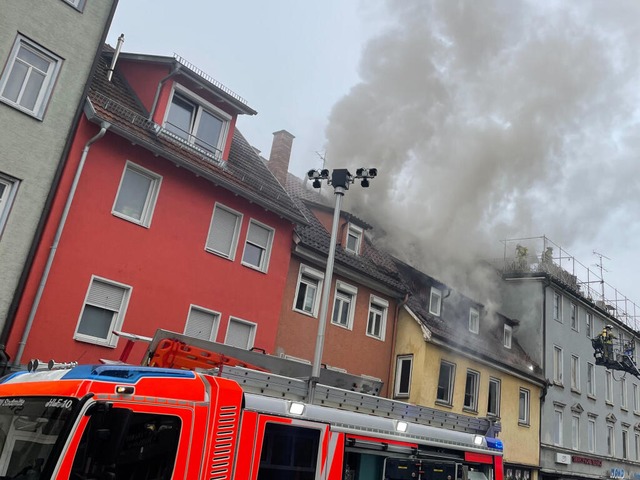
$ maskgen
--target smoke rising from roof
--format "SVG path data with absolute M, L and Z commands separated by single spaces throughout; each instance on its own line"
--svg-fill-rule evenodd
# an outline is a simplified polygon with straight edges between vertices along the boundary
M 327 129 L 327 160 L 331 167 L 377 166 L 379 174 L 367 191 L 355 186 L 345 197 L 345 208 L 357 212 L 386 234 L 386 243 L 402 259 L 431 273 L 438 258 L 447 263 L 454 259 L 487 258 L 503 238 L 546 235 L 569 249 L 575 243 L 595 241 L 603 228 L 624 231 L 628 212 L 638 211 L 638 172 L 640 69 L 637 47 L 640 42 L 640 2 L 628 0 L 566 2 L 494 0 L 472 1 L 434 0 L 387 0 L 387 29 L 367 44 L 360 63 L 361 82 L 334 106 Z

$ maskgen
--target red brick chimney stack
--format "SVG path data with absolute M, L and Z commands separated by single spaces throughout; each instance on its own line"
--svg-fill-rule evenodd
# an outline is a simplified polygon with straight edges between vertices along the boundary
M 293 140 L 295 137 L 290 133 L 285 130 L 281 130 L 273 133 L 274 136 L 268 164 L 269 169 L 282 186 L 286 186 L 288 171 Z

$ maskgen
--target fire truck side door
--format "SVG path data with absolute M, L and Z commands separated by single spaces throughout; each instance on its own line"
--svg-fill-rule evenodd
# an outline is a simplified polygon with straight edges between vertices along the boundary
M 317 480 L 334 479 L 329 473 L 334 471 L 332 462 L 336 459 L 333 452 L 343 452 L 334 445 L 340 438 L 339 434 L 332 434 L 326 424 L 282 417 L 258 414 L 252 420 L 251 417 L 243 419 L 253 423 L 251 428 L 242 428 L 241 440 L 239 448 L 238 462 L 248 462 L 250 457 L 251 472 L 247 478 L 254 480 Z M 254 430 L 253 436 L 248 430 Z M 251 413 L 246 411 L 245 417 Z M 339 468 L 334 470 L 340 472 Z

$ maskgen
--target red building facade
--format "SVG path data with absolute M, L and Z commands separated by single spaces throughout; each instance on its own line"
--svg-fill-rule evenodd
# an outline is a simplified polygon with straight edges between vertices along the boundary
M 118 358 L 124 345 L 113 330 L 151 336 L 158 327 L 246 348 L 259 347 L 271 353 L 274 349 L 282 296 L 287 278 L 294 226 L 306 220 L 240 133 L 234 129 L 238 114 L 256 114 L 242 99 L 181 58 L 121 55 L 112 79 L 107 80 L 111 53 L 106 53 L 98 69 L 61 183 L 6 347 L 16 365 L 34 357 L 86 362 Z M 140 359 L 145 347 L 137 346 L 131 361 Z

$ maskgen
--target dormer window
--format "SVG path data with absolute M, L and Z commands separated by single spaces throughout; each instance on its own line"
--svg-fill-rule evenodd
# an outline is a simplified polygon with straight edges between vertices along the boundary
M 512 327 L 508 325 L 505 324 L 504 326 L 503 343 L 505 347 L 510 349 L 512 344 Z
M 435 316 L 440 316 L 441 309 L 442 291 L 434 287 L 431 287 L 429 307 L 429 313 Z
M 476 308 L 471 307 L 473 308 L 470 308 L 469 319 L 469 331 L 476 334 L 479 332 L 479 310 Z
M 363 230 L 355 225 L 349 223 L 348 229 L 345 250 L 355 254 L 359 254 L 361 246 L 363 234 Z
M 225 144 L 231 118 L 229 115 L 197 96 L 176 85 L 166 117 L 164 126 L 166 131 L 212 155 L 217 159 L 221 159 Z

